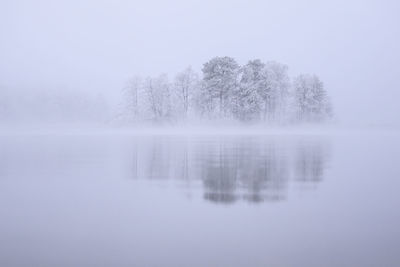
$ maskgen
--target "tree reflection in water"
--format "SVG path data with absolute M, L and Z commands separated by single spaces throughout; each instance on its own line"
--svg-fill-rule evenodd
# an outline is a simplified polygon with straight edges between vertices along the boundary
M 212 202 L 229 204 L 241 200 L 253 203 L 282 201 L 286 199 L 289 182 L 292 181 L 307 185 L 316 185 L 322 181 L 329 156 L 329 142 L 321 138 L 297 139 L 291 138 L 281 139 L 266 137 L 246 136 L 234 137 L 221 136 L 217 137 L 203 137 L 199 138 L 189 137 L 184 138 L 170 137 L 159 137 L 152 139 L 141 140 L 135 143 L 133 156 L 134 160 L 133 169 L 135 177 L 156 180 L 172 179 L 190 181 L 199 181 L 203 184 L 204 199 Z

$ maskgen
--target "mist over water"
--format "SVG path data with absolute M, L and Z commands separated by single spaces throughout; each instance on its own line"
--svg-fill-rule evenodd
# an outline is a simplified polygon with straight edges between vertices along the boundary
M 394 163 L 400 147 L 397 135 L 380 133 L 357 135 L 182 135 L 135 136 L 110 134 L 96 135 L 66 134 L 2 135 L 0 142 L 0 236 L 0 263 L 4 266 L 85 266 L 89 265 L 130 266 L 242 266 L 246 265 L 257 266 L 273 265 L 278 266 L 366 266 L 395 266 L 399 259 L 397 251 L 400 234 L 397 228 L 400 219 L 397 210 L 400 168 Z

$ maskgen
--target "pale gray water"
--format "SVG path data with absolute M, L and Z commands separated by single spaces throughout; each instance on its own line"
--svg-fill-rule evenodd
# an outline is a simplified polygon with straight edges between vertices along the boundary
M 400 202 L 400 143 L 398 134 L 325 135 L 243 136 L 194 136 L 174 135 L 143 137 L 124 135 L 50 135 L 0 136 L 0 266 L 400 266 L 400 216 L 398 211 Z

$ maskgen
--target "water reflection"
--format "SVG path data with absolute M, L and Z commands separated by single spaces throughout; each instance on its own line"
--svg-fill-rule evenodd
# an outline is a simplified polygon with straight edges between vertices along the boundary
M 307 140 L 303 139 L 289 140 L 258 137 L 215 137 L 213 138 L 168 138 L 146 139 L 134 144 L 133 152 L 133 176 L 140 179 L 161 180 L 170 179 L 202 182 L 204 200 L 216 203 L 234 203 L 238 201 L 245 201 L 254 203 L 282 201 L 286 199 L 290 182 L 314 186 L 322 181 L 329 157 L 329 142 L 315 138 Z
M 326 162 L 327 147 L 320 143 L 310 142 L 307 143 L 300 143 L 296 148 L 296 162 L 295 179 L 301 182 L 308 183 L 316 183 L 322 180 Z

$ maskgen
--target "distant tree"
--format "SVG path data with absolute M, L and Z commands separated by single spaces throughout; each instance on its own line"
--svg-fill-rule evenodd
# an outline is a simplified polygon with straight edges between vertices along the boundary
M 155 121 L 162 121 L 170 118 L 172 109 L 171 110 L 170 93 L 170 86 L 167 75 L 161 75 L 153 79 L 150 77 L 145 80 L 143 88 L 147 100 L 148 108 L 150 112 L 151 119 Z
M 330 102 L 326 92 L 322 83 L 319 78 L 315 75 L 302 74 L 295 78 L 293 83 L 294 95 L 294 100 L 297 117 L 298 121 L 309 121 L 307 122 L 316 121 L 322 121 L 330 117 L 332 111 Z
M 263 114 L 263 119 L 265 120 L 274 121 L 281 120 L 286 111 L 287 100 L 289 95 L 290 79 L 288 73 L 288 68 L 286 65 L 272 61 L 270 61 L 265 65 L 264 76 L 266 80 L 265 82 L 265 86 L 260 88 L 260 95 L 264 101 Z
M 260 118 L 262 107 L 262 99 L 259 92 L 263 91 L 266 86 L 266 81 L 264 71 L 265 64 L 258 59 L 250 61 L 240 69 L 240 73 L 239 84 L 235 92 L 234 101 L 234 113 L 237 118 L 243 121 L 255 120 Z
M 183 71 L 177 74 L 175 78 L 174 87 L 174 92 L 177 97 L 178 102 L 175 107 L 177 111 L 181 113 L 184 118 L 186 119 L 188 115 L 190 107 L 192 106 L 193 98 L 196 94 L 197 89 L 199 84 L 199 78 L 197 74 L 193 70 L 190 66 Z
M 202 89 L 201 97 L 205 105 L 207 105 L 207 110 L 213 112 L 216 108 L 218 106 L 219 117 L 227 116 L 231 106 L 231 97 L 237 85 L 237 78 L 239 66 L 233 58 L 227 57 L 216 57 L 204 64 L 202 71 L 203 72 Z
M 142 101 L 141 96 L 143 84 L 143 81 L 141 77 L 137 76 L 135 76 L 128 81 L 126 86 L 123 91 L 124 100 L 123 106 L 123 110 L 124 114 L 126 114 L 128 118 L 126 119 L 129 121 L 138 121 L 140 118 L 140 101 Z

